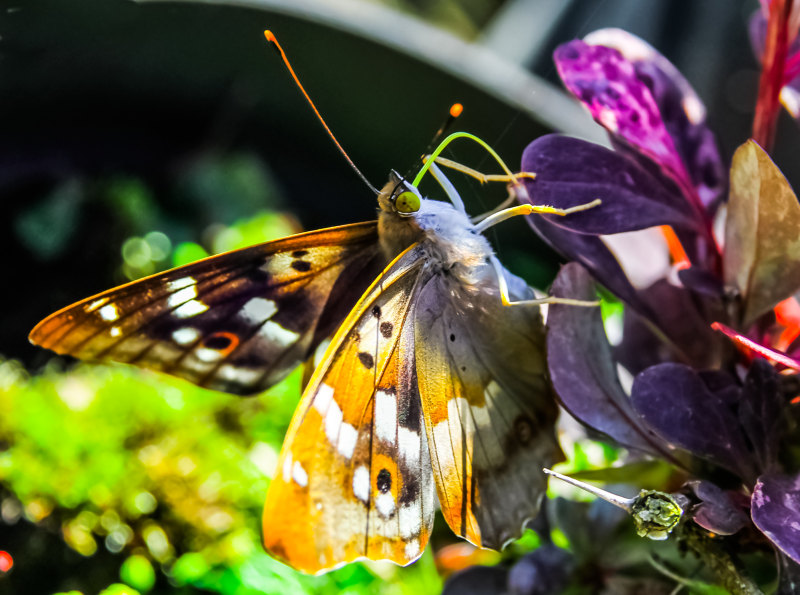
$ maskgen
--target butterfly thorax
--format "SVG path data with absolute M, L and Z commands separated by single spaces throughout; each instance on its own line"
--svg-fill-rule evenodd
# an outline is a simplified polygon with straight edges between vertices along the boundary
M 379 208 L 378 228 L 381 248 L 386 258 L 390 260 L 414 243 L 419 243 L 426 256 L 426 265 L 455 276 L 460 281 L 468 287 L 479 282 L 492 269 L 487 260 L 493 254 L 490 244 L 477 230 L 467 215 L 449 203 L 421 198 L 419 211 L 409 214 L 400 213 L 389 198 L 397 183 L 391 182 L 384 187 L 378 198 Z

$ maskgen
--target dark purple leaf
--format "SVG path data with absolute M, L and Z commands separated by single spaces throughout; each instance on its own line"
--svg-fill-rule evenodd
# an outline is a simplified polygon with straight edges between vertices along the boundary
M 508 576 L 508 591 L 510 595 L 549 595 L 561 592 L 567 585 L 574 562 L 571 553 L 554 545 L 546 544 L 520 559 L 510 570 Z
M 633 64 L 636 76 L 649 90 L 658 108 L 659 114 L 681 160 L 686 168 L 695 191 L 710 216 L 723 196 L 727 185 L 727 169 L 720 156 L 714 136 L 706 124 L 706 111 L 704 105 L 691 86 L 673 64 L 646 42 L 632 34 L 619 29 L 603 29 L 592 33 L 584 39 L 587 43 L 614 48 Z M 624 143 L 614 143 L 628 154 L 636 154 Z
M 713 301 L 709 303 L 703 300 L 701 296 L 691 293 L 684 288 L 673 285 L 663 278 L 645 289 L 638 292 L 640 299 L 648 305 L 649 311 L 654 313 L 648 318 L 669 341 L 671 353 L 661 353 L 662 361 L 678 361 L 689 362 L 696 368 L 711 367 L 718 362 L 727 345 L 708 325 L 709 313 L 703 310 L 713 307 Z
M 758 359 L 753 361 L 744 383 L 739 409 L 739 418 L 752 447 L 759 471 L 763 473 L 771 471 L 777 463 L 778 451 L 781 436 L 780 427 L 784 405 L 780 389 L 778 375 L 766 360 Z
M 638 77 L 634 65 L 615 49 L 598 45 L 590 45 L 582 41 L 576 40 L 558 47 L 553 55 L 560 75 L 565 85 L 589 110 L 596 121 L 607 129 L 612 136 L 634 148 L 662 167 L 681 187 L 694 192 L 686 169 L 661 117 L 658 107 L 650 90 Z
M 731 187 L 725 233 L 724 278 L 726 285 L 738 290 L 744 300 L 741 326 L 746 327 L 778 303 L 800 291 L 800 203 L 785 177 L 763 149 L 751 140 L 739 147 L 734 155 L 731 170 Z
M 681 364 L 665 363 L 651 367 L 636 376 L 633 385 L 631 399 L 635 409 L 652 429 L 665 440 L 730 470 L 747 480 L 755 476 L 748 449 L 741 434 L 736 417 L 725 401 L 709 389 L 698 374 L 691 368 Z
M 753 491 L 751 506 L 751 515 L 754 523 L 779 549 L 794 561 L 800 563 L 800 475 L 768 474 L 758 478 Z
M 701 501 L 695 508 L 693 518 L 696 523 L 709 531 L 722 535 L 732 535 L 749 524 L 750 519 L 747 513 L 749 505 L 747 497 L 743 494 L 723 490 L 712 483 L 707 481 L 695 481 L 690 484 L 695 494 Z
M 522 159 L 522 171 L 536 172 L 536 178 L 525 180 L 528 195 L 534 204 L 567 208 L 588 203 L 598 198 L 602 200 L 602 205 L 564 217 L 547 216 L 549 221 L 561 227 L 585 234 L 612 234 L 662 225 L 670 225 L 687 229 L 698 228 L 698 223 L 682 195 L 673 188 L 666 187 L 663 183 L 632 160 L 599 145 L 578 139 L 554 134 L 538 138 L 525 149 Z
M 554 249 L 562 254 L 565 258 L 581 263 L 601 283 L 607 287 L 610 291 L 627 304 L 646 315 L 650 314 L 648 307 L 640 300 L 635 290 L 628 280 L 624 272 L 616 258 L 598 236 L 575 233 L 557 226 L 537 215 L 533 215 L 527 218 L 529 223 L 538 234 Z
M 687 269 L 678 270 L 678 277 L 682 285 L 693 292 L 698 293 L 715 300 L 721 299 L 724 293 L 723 285 L 718 277 L 699 267 L 693 266 Z
M 605 334 L 599 308 L 569 306 L 554 304 L 549 309 L 547 344 L 548 364 L 554 388 L 568 411 L 583 423 L 609 436 L 621 444 L 644 451 L 669 456 L 650 432 L 644 428 L 618 381 L 616 369 Z M 579 264 L 572 263 L 563 267 L 552 287 L 553 296 L 589 300 L 595 299 L 591 278 Z

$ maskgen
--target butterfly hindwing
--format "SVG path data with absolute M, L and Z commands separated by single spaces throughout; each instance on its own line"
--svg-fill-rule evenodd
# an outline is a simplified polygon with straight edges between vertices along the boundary
M 372 221 L 306 233 L 212 257 L 115 288 L 77 303 L 46 318 L 31 332 L 30 341 L 55 351 L 84 359 L 117 361 L 167 372 L 203 386 L 238 394 L 252 394 L 273 385 L 308 357 L 319 342 L 335 329 L 384 262 L 377 245 L 377 225 Z
M 363 557 L 406 564 L 417 558 L 425 548 L 433 520 L 435 493 L 414 368 L 413 324 L 407 323 L 422 266 L 415 247 L 396 260 L 364 296 L 335 336 L 323 361 L 310 382 L 292 421 L 278 464 L 278 471 L 268 492 L 264 515 L 264 536 L 266 548 L 295 567 L 313 573 Z
M 467 287 L 445 275 L 433 275 L 420 290 L 415 306 L 415 332 L 417 373 L 433 468 L 443 515 L 454 532 L 479 546 L 500 549 L 507 541 L 520 535 L 525 522 L 537 514 L 547 484 L 542 469 L 561 459 L 561 453 L 553 432 L 557 411 L 547 379 L 543 327 L 538 308 L 534 306 L 502 306 L 493 273 L 487 270 L 486 281 L 477 286 Z

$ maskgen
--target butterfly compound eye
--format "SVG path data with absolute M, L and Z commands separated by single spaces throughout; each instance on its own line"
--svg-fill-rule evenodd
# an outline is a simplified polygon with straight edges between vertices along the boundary
M 404 191 L 398 195 L 395 201 L 395 207 L 399 213 L 412 213 L 417 212 L 420 208 L 420 198 L 414 193 L 410 191 Z

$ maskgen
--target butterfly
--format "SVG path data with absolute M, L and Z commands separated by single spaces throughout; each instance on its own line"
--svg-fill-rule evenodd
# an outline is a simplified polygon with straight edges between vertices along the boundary
M 515 176 L 485 142 L 465 132 L 450 134 L 429 157 L 411 184 L 394 172 L 378 194 L 378 220 L 309 232 L 211 257 L 103 292 L 56 312 L 39 323 L 29 335 L 34 344 L 83 359 L 123 362 L 175 375 L 204 387 L 241 395 L 254 395 L 279 382 L 330 338 L 330 343 L 306 386 L 287 433 L 263 510 L 263 537 L 266 550 L 298 570 L 315 574 L 361 558 L 408 564 L 420 557 L 429 539 L 437 503 L 453 532 L 478 546 L 499 549 L 523 532 L 524 525 L 538 513 L 547 482 L 542 469 L 564 458 L 553 431 L 558 410 L 547 375 L 543 324 L 534 291 L 500 264 L 482 231 L 511 216 L 539 211 L 563 215 L 590 207 L 595 203 L 564 210 L 526 205 L 497 210 L 476 222 L 468 216 L 460 197 L 436 162 L 484 180 L 508 181 L 513 193 L 526 191 Z M 487 176 L 438 156 L 445 146 L 462 136 L 481 144 L 504 167 L 505 175 Z M 315 113 L 353 169 L 372 187 L 342 149 L 300 83 L 272 32 L 264 31 Z M 417 188 L 424 172 L 431 171 L 451 202 L 425 199 Z
M 83 359 L 124 362 L 178 376 L 202 386 L 241 395 L 256 394 L 275 384 L 312 355 L 323 340 L 333 336 L 302 397 L 287 434 L 265 504 L 263 523 L 265 548 L 297 569 L 313 574 L 359 558 L 386 559 L 405 565 L 419 558 L 429 539 L 437 501 L 451 530 L 478 546 L 498 549 L 520 534 L 526 522 L 536 515 L 546 486 L 542 470 L 562 458 L 553 430 L 557 410 L 547 377 L 541 316 L 537 305 L 506 306 L 501 297 L 501 281 L 514 301 L 534 298 L 531 288 L 499 266 L 488 242 L 460 205 L 423 198 L 416 187 L 394 174 L 378 196 L 378 220 L 300 234 L 215 256 L 112 289 L 58 311 L 39 323 L 29 335 L 34 344 Z

